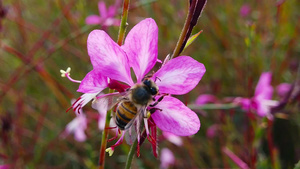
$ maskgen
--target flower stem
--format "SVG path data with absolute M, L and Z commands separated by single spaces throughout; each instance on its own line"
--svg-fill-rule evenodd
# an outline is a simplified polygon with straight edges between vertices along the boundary
M 111 116 L 111 110 L 109 110 L 106 115 L 105 126 L 104 130 L 103 131 L 101 145 L 100 149 L 99 162 L 99 169 L 104 169 L 105 162 L 105 158 L 106 152 L 105 152 L 107 144 L 108 134 L 109 127 Z M 113 89 L 109 89 L 109 93 L 113 93 L 114 91 Z
M 193 12 L 195 8 L 196 2 L 196 0 L 193 0 L 190 6 L 190 10 L 189 11 L 186 19 L 185 22 L 184 26 L 182 30 L 178 41 L 171 57 L 170 56 L 170 60 L 175 57 L 176 57 L 180 54 L 182 46 L 184 41 L 191 22 L 193 16 Z
M 117 44 L 121 46 L 123 41 L 126 29 L 127 24 L 127 20 L 128 16 L 129 6 L 130 0 L 124 0 L 123 6 L 123 10 L 122 14 L 120 27 L 119 32 Z
M 134 143 L 132 145 L 129 152 L 126 163 L 125 169 L 130 169 L 133 157 L 134 154 L 137 146 L 138 140 L 137 142 L 137 138 Z
M 99 163 L 99 169 L 104 169 L 105 161 L 105 157 L 106 153 L 105 151 L 107 146 L 108 132 L 109 125 L 111 117 L 111 110 L 109 110 L 106 115 L 105 127 L 103 132 L 101 144 L 100 150 Z M 118 39 L 117 43 L 121 46 L 123 41 L 126 29 L 126 25 L 128 16 L 129 4 L 130 0 L 124 0 L 123 6 L 123 10 L 122 14 L 120 27 L 119 30 Z M 109 93 L 113 93 L 114 91 L 113 89 L 109 89 Z
M 179 39 L 171 57 L 169 58 L 171 59 L 178 56 L 184 49 L 189 38 L 195 25 L 196 25 L 199 18 L 203 10 L 207 0 L 191 0 L 189 1 L 190 5 L 189 10 L 184 26 Z
M 190 104 L 187 106 L 191 109 L 206 110 L 222 109 L 220 110 L 234 109 L 239 107 L 239 105 L 232 103 L 228 103 L 230 104 L 206 104 L 202 105 Z

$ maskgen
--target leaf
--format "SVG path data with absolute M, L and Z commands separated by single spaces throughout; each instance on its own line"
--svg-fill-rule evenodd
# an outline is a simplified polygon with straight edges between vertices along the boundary
M 184 51 L 190 44 L 194 42 L 194 41 L 203 31 L 202 30 L 200 31 L 189 38 L 183 50 Z

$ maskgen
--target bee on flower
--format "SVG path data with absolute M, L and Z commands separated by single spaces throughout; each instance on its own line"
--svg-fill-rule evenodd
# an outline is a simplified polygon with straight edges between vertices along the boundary
M 117 143 L 108 150 L 111 154 L 116 146 L 121 143 L 125 134 L 134 135 L 134 131 L 139 144 L 142 140 L 142 134 L 145 133 L 149 141 L 154 145 L 156 141 L 155 136 L 156 131 L 156 126 L 162 130 L 180 136 L 188 136 L 197 133 L 200 128 L 200 121 L 197 115 L 183 103 L 171 95 L 182 95 L 191 91 L 199 82 L 206 71 L 204 65 L 188 56 L 180 56 L 170 60 L 167 57 L 160 68 L 155 72 L 149 74 L 154 66 L 159 62 L 157 57 L 158 53 L 158 27 L 153 19 L 149 18 L 143 20 L 133 27 L 126 37 L 124 44 L 120 46 L 112 40 L 106 32 L 101 30 L 94 30 L 89 34 L 87 42 L 88 53 L 90 57 L 93 68 L 80 83 L 78 91 L 84 93 L 71 107 L 76 112 L 80 111 L 89 101 L 93 100 L 92 107 L 96 109 L 100 112 L 107 112 L 110 108 L 117 107 L 113 118 L 118 128 L 123 131 L 120 138 Z M 106 88 L 114 89 L 118 92 L 106 94 L 99 94 Z M 134 70 L 135 78 L 131 77 L 131 68 Z M 141 131 L 144 126 L 145 132 Z

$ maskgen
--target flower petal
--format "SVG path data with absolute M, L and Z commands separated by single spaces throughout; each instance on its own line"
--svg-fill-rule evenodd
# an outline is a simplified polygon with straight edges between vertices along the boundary
M 171 164 L 172 166 L 175 162 L 175 158 L 171 150 L 167 149 L 168 148 L 164 148 L 161 150 L 161 154 L 160 158 L 161 162 L 160 168 L 165 169 L 166 169 L 170 167 Z
M 255 90 L 255 96 L 261 95 L 259 96 L 262 97 L 265 99 L 271 99 L 272 97 L 273 91 L 273 87 L 271 86 L 272 74 L 271 72 L 265 72 L 263 73 L 262 73 L 259 80 Z
M 128 34 L 125 40 L 125 42 L 122 48 L 126 53 L 128 57 L 130 64 L 130 65 L 133 69 L 135 73 L 137 78 L 137 82 L 140 82 L 145 75 L 152 69 L 155 64 L 157 60 L 158 49 L 158 28 L 154 20 L 150 18 L 147 18 L 135 25 Z
M 199 105 L 203 105 L 209 103 L 215 103 L 217 101 L 217 97 L 213 95 L 209 94 L 202 94 L 201 96 L 200 94 L 196 100 L 196 104 Z
M 283 83 L 279 84 L 276 88 L 276 90 L 279 96 L 282 97 L 286 96 L 291 89 L 292 85 L 288 83 Z
M 102 18 L 104 18 L 108 17 L 107 14 L 108 13 L 106 9 L 106 5 L 105 2 L 101 1 L 98 2 L 98 7 L 99 13 Z
M 70 122 L 66 127 L 66 131 L 68 134 L 73 133 L 74 133 L 75 139 L 80 142 L 81 142 L 86 140 L 86 136 L 84 132 L 86 130 L 87 126 L 87 120 L 85 115 L 83 114 L 81 114 L 79 115 Z
M 203 64 L 199 62 L 188 56 L 179 56 L 179 57 L 172 59 L 169 61 L 160 69 L 153 75 L 153 78 L 156 79 L 156 84 L 158 85 L 160 94 L 161 93 L 166 93 L 180 95 L 185 94 L 192 90 L 199 82 L 204 74 L 206 70 Z
M 75 112 L 76 114 L 80 114 L 82 107 L 86 106 L 85 105 L 99 94 L 99 92 L 95 93 L 86 93 L 79 97 L 72 105 L 67 111 L 72 108 Z
M 162 135 L 169 141 L 178 146 L 182 146 L 183 142 L 182 138 L 178 136 L 168 132 L 162 132 Z
M 92 70 L 87 74 L 81 82 L 81 83 L 78 90 L 77 90 L 78 92 L 87 93 L 98 93 L 102 91 L 104 89 L 108 87 L 107 77 L 104 77 L 100 72 L 96 70 Z
M 240 105 L 243 110 L 248 111 L 249 111 L 252 105 L 251 104 L 251 99 L 239 97 L 238 97 L 234 99 L 233 103 Z
M 130 72 L 130 68 L 127 57 L 125 53 L 120 47 L 120 46 L 113 41 L 106 32 L 105 32 L 101 30 L 94 30 L 89 34 L 87 42 L 88 53 L 90 57 L 92 64 L 94 68 L 101 72 L 102 75 L 109 77 L 116 80 L 124 82 L 130 85 L 133 85 L 133 82 L 131 78 Z
M 101 18 L 97 15 L 92 15 L 88 16 L 85 20 L 86 24 L 93 25 L 102 23 L 101 22 Z
M 103 26 L 119 26 L 121 22 L 121 20 L 112 18 L 108 18 L 104 21 Z
M 172 133 L 176 135 L 183 136 L 193 135 L 193 134 L 197 133 L 200 128 L 200 121 L 197 115 L 192 110 L 185 106 L 182 102 L 175 98 L 170 96 L 165 96 L 162 101 L 158 103 L 157 108 L 162 109 L 162 111 L 158 110 L 150 116 L 153 118 L 153 119 L 155 123 L 161 130 L 166 131 Z

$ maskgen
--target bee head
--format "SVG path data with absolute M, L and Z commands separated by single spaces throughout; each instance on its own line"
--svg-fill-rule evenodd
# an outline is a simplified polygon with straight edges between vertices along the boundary
M 156 84 L 155 84 L 153 80 L 145 78 L 143 81 L 143 84 L 147 87 L 151 94 L 152 95 L 156 95 L 158 92 L 158 88 Z

